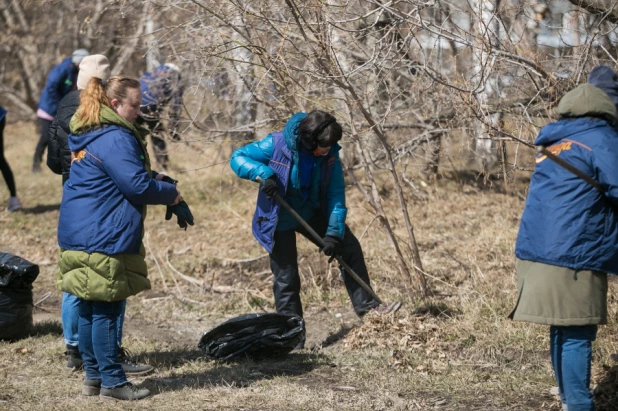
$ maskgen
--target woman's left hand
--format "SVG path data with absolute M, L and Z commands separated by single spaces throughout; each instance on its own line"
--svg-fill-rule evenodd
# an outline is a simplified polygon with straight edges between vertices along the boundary
M 175 200 L 171 205 L 176 205 L 183 201 L 183 198 L 178 189 L 179 188 L 176 188 L 177 192 L 177 196 Z

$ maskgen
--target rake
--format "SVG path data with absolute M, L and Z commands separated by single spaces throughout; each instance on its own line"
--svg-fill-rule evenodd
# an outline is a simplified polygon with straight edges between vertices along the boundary
M 278 201 L 280 205 L 286 209 L 297 221 L 304 229 L 308 231 L 314 240 L 319 246 L 320 248 L 324 248 L 325 244 L 321 236 L 318 235 L 315 231 L 278 193 L 275 193 L 273 197 Z M 361 279 L 348 264 L 344 261 L 342 257 L 338 255 L 334 255 L 333 257 L 356 282 L 366 291 L 381 305 L 386 305 L 383 301 L 366 282 Z M 387 312 L 396 312 L 401 307 L 402 303 L 401 301 L 397 301 L 387 306 Z M 256 180 L 261 183 L 262 179 L 258 177 Z

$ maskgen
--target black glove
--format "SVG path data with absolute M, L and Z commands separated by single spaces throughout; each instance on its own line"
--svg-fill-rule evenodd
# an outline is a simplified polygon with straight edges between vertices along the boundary
M 339 238 L 328 236 L 324 236 L 323 240 L 325 244 L 323 248 L 320 250 L 327 256 L 334 256 L 339 253 L 339 249 L 341 244 L 341 240 Z
M 194 226 L 194 219 L 192 214 L 187 203 L 183 200 L 176 205 L 168 206 L 167 207 L 165 219 L 169 221 L 174 213 L 177 217 L 177 222 L 180 228 L 182 228 L 186 231 L 188 225 Z
M 177 185 L 178 181 L 166 175 L 162 178 L 162 180 L 160 181 L 168 183 L 175 185 Z
M 261 191 L 265 193 L 266 194 L 268 199 L 270 199 L 276 194 L 278 189 L 278 185 L 275 179 L 271 177 L 265 180 L 262 185 Z

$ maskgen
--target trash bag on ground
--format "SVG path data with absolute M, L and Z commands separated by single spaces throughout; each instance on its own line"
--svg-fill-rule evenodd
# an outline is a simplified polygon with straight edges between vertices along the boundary
M 13 340 L 27 336 L 31 331 L 33 323 L 33 302 L 32 285 L 39 273 L 39 266 L 20 257 L 5 253 L 0 253 L 0 340 Z
M 20 257 L 7 253 L 0 252 L 0 287 L 23 288 L 30 287 L 37 277 L 39 273 L 39 266 Z
M 253 358 L 275 357 L 287 354 L 305 339 L 305 323 L 301 316 L 276 313 L 266 313 L 264 314 L 249 314 L 231 319 L 205 333 L 201 338 L 198 346 L 207 358 L 211 359 L 226 360 L 243 355 Z

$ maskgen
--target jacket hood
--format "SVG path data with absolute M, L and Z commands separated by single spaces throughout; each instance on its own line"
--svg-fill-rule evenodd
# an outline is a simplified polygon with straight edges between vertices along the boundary
M 144 137 L 149 133 L 146 129 L 136 124 L 133 124 L 129 122 L 124 118 L 119 115 L 109 107 L 103 104 L 102 104 L 100 109 L 99 120 L 101 126 L 110 125 L 116 125 L 130 130 L 137 138 Z M 70 124 L 70 131 L 74 134 L 82 134 L 91 130 L 95 125 L 82 123 L 77 116 L 80 110 L 78 109 L 75 114 L 71 119 Z
M 114 127 L 103 126 L 101 127 L 92 129 L 85 133 L 81 134 L 69 134 L 68 138 L 68 142 L 69 148 L 71 152 L 75 152 L 79 151 L 95 140 L 102 136 L 111 131 L 118 130 Z
M 594 68 L 589 75 L 587 81 L 589 83 L 605 92 L 611 99 L 614 105 L 618 107 L 618 77 L 614 70 L 607 66 L 603 65 Z
M 614 122 L 617 117 L 616 108 L 607 94 L 600 89 L 588 83 L 583 83 L 563 96 L 559 103 L 557 112 L 563 117 L 567 117 L 543 127 L 536 140 L 534 145 L 550 145 L 557 141 L 575 134 L 588 131 L 600 127 L 605 127 Z
M 286 144 L 293 154 L 296 154 L 298 151 L 298 128 L 301 122 L 308 114 L 303 112 L 298 112 L 293 115 L 288 121 L 285 126 L 283 131 Z
M 101 105 L 100 116 L 100 126 L 94 128 L 90 125 L 81 123 L 77 118 L 78 110 L 71 119 L 70 124 L 69 147 L 71 151 L 79 151 L 92 141 L 98 138 L 107 132 L 108 126 L 117 126 L 126 129 L 135 136 L 144 151 L 145 159 L 145 167 L 150 173 L 150 161 L 147 152 L 146 136 L 150 133 L 148 130 L 136 124 L 132 124 L 118 114 L 106 105 Z
M 588 83 L 584 83 L 565 94 L 559 103 L 557 113 L 563 117 L 575 118 L 580 117 L 595 117 L 604 119 L 610 122 L 616 121 L 617 115 L 616 108 L 607 94 L 600 89 Z
M 283 131 L 285 140 L 287 146 L 295 157 L 296 159 L 299 151 L 298 127 L 302 121 L 308 114 L 304 112 L 298 112 L 293 115 L 288 121 L 285 126 Z M 329 152 L 332 156 L 332 154 L 338 152 L 342 147 L 338 144 L 333 144 Z
M 541 145 L 548 146 L 560 140 L 575 134 L 609 126 L 608 122 L 602 119 L 584 117 L 580 118 L 570 119 L 565 119 L 549 124 L 542 128 L 534 144 L 538 146 Z

